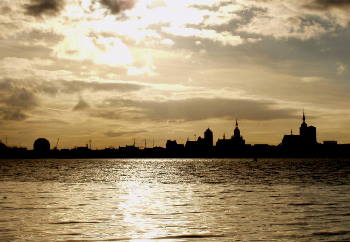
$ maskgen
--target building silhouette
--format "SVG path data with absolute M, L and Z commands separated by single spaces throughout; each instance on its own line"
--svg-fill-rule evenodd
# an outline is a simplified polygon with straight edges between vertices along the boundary
M 214 150 L 213 143 L 213 132 L 208 128 L 204 133 L 204 137 L 203 139 L 200 135 L 196 140 L 193 141 L 187 140 L 185 146 L 185 151 L 186 155 L 190 157 L 199 156 L 208 156 L 212 154 Z
M 135 146 L 135 139 L 133 145 L 125 146 L 126 147 L 98 149 L 93 150 L 87 145 L 83 147 L 77 147 L 70 149 L 56 149 L 50 150 L 50 142 L 44 138 L 38 138 L 33 145 L 33 150 L 29 150 L 19 147 L 8 147 L 0 141 L 0 158 L 91 158 L 174 158 L 224 158 L 247 157 L 253 157 L 255 162 L 256 157 L 350 157 L 350 144 L 340 144 L 336 141 L 324 141 L 323 144 L 317 142 L 317 129 L 313 126 L 308 126 L 304 111 L 302 117 L 302 122 L 299 129 L 299 134 L 284 135 L 280 145 L 257 144 L 253 145 L 247 144 L 240 131 L 238 121 L 236 120 L 232 136 L 227 139 L 225 135 L 214 144 L 213 139 L 213 131 L 209 128 L 205 130 L 203 135 L 192 141 L 188 139 L 185 144 L 180 144 L 175 140 L 167 140 L 166 147 L 146 147 L 146 141 L 143 148 Z
M 300 127 L 300 135 L 302 138 L 303 144 L 306 145 L 312 145 L 317 144 L 317 138 L 316 131 L 316 127 L 312 126 L 308 126 L 306 122 L 305 121 L 305 115 L 303 111 L 303 121 Z
M 166 150 L 168 153 L 169 154 L 173 156 L 183 156 L 185 148 L 183 144 L 178 144 L 176 140 L 167 140 L 166 145 Z
M 308 126 L 306 122 L 305 121 L 306 119 L 305 114 L 303 111 L 302 122 L 299 129 L 299 135 L 294 135 L 291 131 L 291 135 L 284 135 L 283 139 L 282 140 L 282 145 L 284 148 L 291 149 L 297 149 L 301 151 L 304 151 L 318 144 L 317 139 L 316 127 L 312 126 Z
M 213 132 L 208 128 L 204 133 L 204 141 L 206 144 L 208 148 L 213 147 Z
M 236 126 L 235 124 L 234 134 L 231 138 L 232 142 L 234 146 L 238 146 L 245 145 L 245 141 L 242 136 L 241 137 L 240 131 L 238 127 L 238 122 L 236 119 Z
M 245 141 L 241 135 L 240 129 L 239 128 L 238 121 L 236 120 L 235 128 L 233 134 L 230 139 L 226 139 L 225 135 L 224 134 L 223 139 L 219 139 L 216 143 L 216 153 L 221 154 L 225 156 L 240 155 L 244 153 L 246 149 Z

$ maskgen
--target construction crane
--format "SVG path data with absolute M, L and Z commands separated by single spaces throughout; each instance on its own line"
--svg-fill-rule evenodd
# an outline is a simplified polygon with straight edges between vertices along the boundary
M 56 144 L 57 145 L 53 148 L 56 150 L 58 149 L 58 146 L 60 138 L 58 138 Z

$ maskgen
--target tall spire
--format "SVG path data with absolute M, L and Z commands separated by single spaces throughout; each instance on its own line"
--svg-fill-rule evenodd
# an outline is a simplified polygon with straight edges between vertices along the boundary
M 306 119 L 305 116 L 304 109 L 303 111 L 303 121 L 304 123 Z
M 236 127 L 238 127 L 238 120 L 236 118 Z

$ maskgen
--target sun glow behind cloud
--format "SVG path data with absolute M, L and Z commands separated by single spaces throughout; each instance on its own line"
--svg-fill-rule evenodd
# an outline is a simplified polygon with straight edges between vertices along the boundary
M 59 58 L 65 59 L 80 60 L 90 60 L 98 64 L 103 64 L 113 66 L 120 66 L 132 64 L 133 60 L 128 48 L 120 39 L 113 37 L 102 37 L 92 38 L 88 36 L 78 33 L 72 32 L 68 37 L 56 47 L 54 54 Z

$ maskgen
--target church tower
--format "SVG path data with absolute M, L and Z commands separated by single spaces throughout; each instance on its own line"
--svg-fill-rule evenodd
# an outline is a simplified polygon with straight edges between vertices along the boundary
M 300 132 L 300 136 L 306 137 L 308 132 L 307 133 L 308 129 L 308 126 L 306 122 L 305 121 L 306 119 L 304 111 L 303 110 L 303 114 L 302 119 L 303 121 L 301 125 L 299 130 Z
M 234 131 L 234 136 L 232 137 L 236 138 L 240 138 L 241 137 L 239 128 L 238 127 L 238 122 L 236 118 L 236 125 Z
M 231 139 L 231 141 L 233 144 L 234 145 L 244 145 L 245 143 L 245 141 L 241 135 L 240 130 L 238 126 L 238 122 L 236 118 L 235 130 L 234 128 L 234 134 Z
M 306 144 L 317 144 L 317 138 L 316 127 L 312 126 L 308 126 L 306 122 L 304 121 L 306 120 L 304 111 L 303 110 L 303 115 L 302 119 L 303 121 L 300 127 L 300 135 L 305 145 Z

